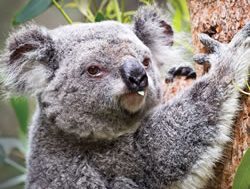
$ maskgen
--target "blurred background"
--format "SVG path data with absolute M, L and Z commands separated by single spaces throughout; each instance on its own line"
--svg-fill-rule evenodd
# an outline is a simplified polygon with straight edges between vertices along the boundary
M 62 0 L 58 1 L 52 0 L 0 0 L 0 51 L 4 49 L 6 39 L 11 31 L 15 29 L 18 25 L 23 23 L 32 19 L 36 23 L 50 28 L 54 28 L 61 25 L 69 24 L 71 21 L 76 22 L 96 22 L 111 19 L 126 23 L 130 22 L 135 10 L 141 5 L 150 4 L 155 2 L 167 11 L 169 15 L 167 19 L 171 22 L 175 31 L 189 35 L 190 31 L 189 17 L 186 0 L 163 0 L 159 1 L 145 0 L 131 0 L 127 1 L 109 0 Z M 13 97 L 6 99 L 0 98 L 0 189 L 7 188 L 16 189 L 20 189 L 24 187 L 25 176 L 26 172 L 25 163 L 25 154 L 28 152 L 27 141 L 28 126 L 35 108 L 35 99 L 24 97 Z M 190 42 L 186 42 L 183 38 L 180 42 L 177 38 L 177 43 L 184 45 L 190 50 Z

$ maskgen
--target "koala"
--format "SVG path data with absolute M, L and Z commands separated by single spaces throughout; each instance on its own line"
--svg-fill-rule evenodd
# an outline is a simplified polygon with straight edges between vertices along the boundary
M 159 69 L 161 63 L 168 60 L 173 33 L 171 27 L 164 21 L 155 7 L 150 6 L 139 9 L 131 26 L 112 21 L 105 21 L 98 23 L 89 23 L 69 25 L 50 30 L 33 24 L 25 26 L 10 35 L 4 52 L 1 57 L 1 71 L 4 76 L 4 86 L 12 93 L 36 96 L 37 108 L 29 130 L 29 152 L 27 156 L 27 163 L 28 171 L 26 185 L 26 189 L 54 189 L 59 188 L 106 189 L 199 189 L 204 187 L 213 174 L 214 163 L 220 159 L 224 147 L 230 139 L 231 126 L 239 104 L 239 91 L 235 88 L 235 84 L 243 88 L 247 77 L 250 58 L 250 24 L 246 25 L 233 39 L 229 44 L 222 44 L 205 35 L 200 35 L 200 40 L 211 53 L 195 55 L 195 59 L 198 63 L 211 62 L 211 70 L 167 103 L 162 100 L 161 75 Z

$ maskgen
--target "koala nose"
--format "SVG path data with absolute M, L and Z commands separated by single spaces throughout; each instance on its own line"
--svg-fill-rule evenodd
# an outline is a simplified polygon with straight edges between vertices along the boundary
M 145 70 L 142 65 L 141 65 L 135 60 L 128 60 L 121 66 L 120 71 L 122 78 L 129 90 L 133 91 L 131 92 L 141 91 L 145 89 L 148 85 L 148 78 Z

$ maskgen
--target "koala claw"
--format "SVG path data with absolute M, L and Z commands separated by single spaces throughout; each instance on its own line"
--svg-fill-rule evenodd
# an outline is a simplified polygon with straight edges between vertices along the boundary
M 202 65 L 206 63 L 207 63 L 211 62 L 209 60 L 209 55 L 207 54 L 198 54 L 193 56 L 193 60 L 197 63 Z
M 199 39 L 202 44 L 206 47 L 209 52 L 214 52 L 218 51 L 221 47 L 223 45 L 219 42 L 213 39 L 209 36 L 206 34 L 203 33 L 199 34 Z
M 250 37 L 249 37 L 244 41 L 243 46 L 245 48 L 250 48 Z
M 196 79 L 196 73 L 193 69 L 193 68 L 186 66 L 182 66 L 177 68 L 175 67 L 170 69 L 168 72 L 169 77 L 168 77 L 164 80 L 167 82 L 172 82 L 175 77 L 180 76 L 186 76 L 186 79 Z
M 250 46 L 250 21 L 246 26 L 242 27 L 244 28 L 238 32 L 233 38 L 229 44 L 223 44 L 210 37 L 206 34 L 202 33 L 203 34 L 199 34 L 199 38 L 201 42 L 205 47 L 208 51 L 208 54 L 198 54 L 193 57 L 193 60 L 199 64 L 211 63 L 210 62 L 211 56 L 213 55 L 220 56 L 221 52 L 230 50 L 233 52 L 235 52 L 236 51 L 238 47 L 249 48 Z

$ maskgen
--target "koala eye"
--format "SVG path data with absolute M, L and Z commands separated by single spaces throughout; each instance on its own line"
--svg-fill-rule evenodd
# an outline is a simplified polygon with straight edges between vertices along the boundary
M 146 69 L 147 68 L 148 68 L 150 64 L 151 61 L 150 58 L 145 58 L 142 63 Z
M 87 68 L 87 72 L 92 76 L 99 76 L 101 74 L 101 70 L 99 66 L 93 65 L 92 65 Z

